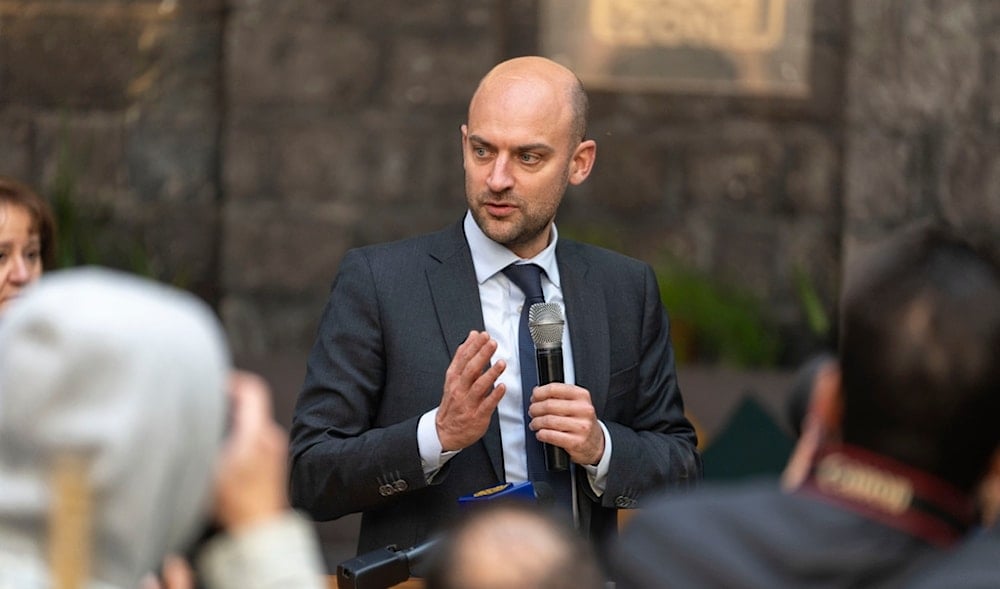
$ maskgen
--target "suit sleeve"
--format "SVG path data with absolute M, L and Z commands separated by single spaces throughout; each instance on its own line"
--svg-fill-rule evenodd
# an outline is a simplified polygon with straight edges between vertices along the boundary
M 290 496 L 293 506 L 307 511 L 315 520 L 327 520 L 379 506 L 426 485 L 418 449 L 416 432 L 419 416 L 380 427 L 378 418 L 383 401 L 386 377 L 386 360 L 379 296 L 369 260 L 362 250 L 353 250 L 344 258 L 322 315 L 316 340 L 308 358 L 306 377 L 295 408 L 291 430 Z
M 641 303 L 633 308 L 642 308 L 638 325 L 638 362 L 611 374 L 608 403 L 613 412 L 609 419 L 603 420 L 611 436 L 613 449 L 605 491 L 601 497 L 590 496 L 605 507 L 630 508 L 641 507 L 640 498 L 671 487 L 688 487 L 701 478 L 702 465 L 694 429 L 685 416 L 683 402 L 677 381 L 674 355 L 670 339 L 669 319 L 662 304 L 655 276 L 649 265 L 643 265 L 640 291 Z

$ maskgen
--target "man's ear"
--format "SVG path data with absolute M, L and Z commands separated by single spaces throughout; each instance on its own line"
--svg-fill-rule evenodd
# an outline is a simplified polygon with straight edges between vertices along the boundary
M 823 437 L 828 440 L 832 438 L 839 440 L 843 416 L 843 401 L 841 383 L 841 375 L 839 363 L 832 360 L 817 372 L 811 398 L 807 420 L 816 420 L 823 433 Z
M 831 360 L 818 370 L 814 378 L 808 410 L 804 419 L 801 433 L 781 477 L 781 487 L 787 491 L 795 490 L 804 482 L 810 471 L 817 451 L 824 445 L 840 438 L 842 412 L 841 375 L 838 362 Z
M 581 142 L 576 148 L 572 156 L 570 164 L 570 171 L 568 179 L 569 183 L 573 185 L 579 185 L 587 178 L 592 170 L 596 157 L 596 141 L 589 139 Z
M 988 469 L 980 485 L 979 496 L 981 504 L 981 508 L 983 524 L 987 526 L 995 526 L 1000 515 L 1000 447 L 994 453 Z
M 466 165 L 467 152 L 468 132 L 468 128 L 467 124 L 462 124 L 460 128 L 461 134 L 461 148 L 463 163 L 463 169 Z

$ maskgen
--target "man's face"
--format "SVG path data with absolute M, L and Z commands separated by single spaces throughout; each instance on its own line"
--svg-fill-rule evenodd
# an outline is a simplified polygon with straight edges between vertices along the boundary
M 572 113 L 567 94 L 537 80 L 521 79 L 494 82 L 479 89 L 470 106 L 468 125 L 462 125 L 463 155 L 468 207 L 478 225 L 489 238 L 507 247 L 520 257 L 531 258 L 548 244 L 552 223 L 568 183 L 581 182 L 586 175 L 576 174 L 578 153 L 584 144 L 576 142 L 571 133 Z

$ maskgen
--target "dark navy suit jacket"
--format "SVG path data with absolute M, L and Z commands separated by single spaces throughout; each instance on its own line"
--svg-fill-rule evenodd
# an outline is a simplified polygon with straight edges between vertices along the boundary
M 422 470 L 416 432 L 419 416 L 440 404 L 445 372 L 454 353 L 470 331 L 485 329 L 471 254 L 460 221 L 446 230 L 412 239 L 351 250 L 342 261 L 321 320 L 291 427 L 291 496 L 293 504 L 321 521 L 363 511 L 358 553 L 393 544 L 403 548 L 418 544 L 458 510 L 457 498 L 505 481 L 500 432 L 496 413 L 485 436 L 450 460 L 429 484 Z M 577 469 L 581 526 L 595 539 L 614 529 L 617 508 L 641 506 L 642 496 L 674 484 L 686 485 L 701 477 L 701 465 L 694 430 L 684 415 L 669 336 L 669 325 L 650 266 L 607 250 L 560 238 L 556 251 L 573 351 L 577 384 L 589 389 L 598 416 L 609 430 L 613 448 L 605 494 L 595 497 L 582 469 Z

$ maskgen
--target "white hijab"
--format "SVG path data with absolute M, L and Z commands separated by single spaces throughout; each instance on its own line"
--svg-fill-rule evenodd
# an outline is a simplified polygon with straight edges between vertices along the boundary
M 165 554 L 183 549 L 204 521 L 216 455 L 223 434 L 229 359 L 221 327 L 207 306 L 190 294 L 140 278 L 90 267 L 47 274 L 10 307 L 0 324 L 0 559 L 46 576 L 48 514 L 53 506 L 49 479 L 55 457 L 68 453 L 85 457 L 90 465 L 86 477 L 93 499 L 90 577 L 93 585 L 134 588 L 144 573 L 156 569 Z

